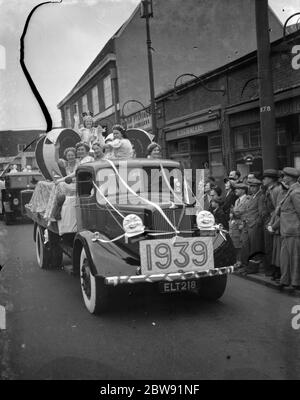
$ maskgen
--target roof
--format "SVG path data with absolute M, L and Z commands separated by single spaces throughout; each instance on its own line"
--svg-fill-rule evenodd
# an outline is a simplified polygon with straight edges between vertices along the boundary
M 106 64 L 105 59 L 108 59 L 109 62 L 113 55 L 115 55 L 115 43 L 114 41 L 120 30 L 122 29 L 123 25 L 122 25 L 115 34 L 111 37 L 86 70 L 71 90 L 65 97 L 63 100 L 61 100 L 57 106 L 59 108 L 63 106 L 81 87 L 85 85 L 86 78 L 90 79 L 98 70 L 98 66 L 100 65 L 100 69 Z M 102 67 L 101 65 L 104 61 L 104 65 Z M 110 59 L 109 59 L 108 55 L 111 55 Z
M 180 85 L 176 86 L 176 92 L 178 92 L 199 84 L 199 80 L 204 81 L 210 79 L 223 73 L 229 70 L 233 70 L 238 68 L 242 65 L 255 61 L 257 58 L 257 50 L 254 51 L 243 56 L 214 70 L 209 71 L 201 75 L 196 78 L 190 80 Z M 297 44 L 296 39 L 300 40 L 300 31 L 298 30 L 287 35 L 271 43 L 271 51 L 277 51 L 276 48 L 280 50 L 281 46 L 287 43 L 291 42 Z M 162 100 L 167 97 L 174 93 L 174 87 L 156 96 L 156 100 Z

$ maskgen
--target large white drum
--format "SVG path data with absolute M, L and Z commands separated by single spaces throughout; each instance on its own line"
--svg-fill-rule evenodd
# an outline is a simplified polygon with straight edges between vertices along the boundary
M 45 135 L 41 137 L 37 143 L 35 154 L 36 154 L 36 160 L 40 170 L 44 177 L 48 180 L 53 180 L 53 176 L 62 176 L 62 172 L 57 161 L 61 158 L 63 158 L 63 154 L 66 148 L 71 147 L 75 147 L 76 143 L 80 142 L 80 137 L 78 133 L 71 129 L 54 129 Z
M 146 157 L 146 153 L 147 147 L 151 144 L 154 137 L 155 136 L 141 129 L 137 128 L 131 128 L 133 129 L 128 129 L 126 132 L 130 141 L 134 147 L 135 149 L 137 159 L 138 158 L 142 158 Z

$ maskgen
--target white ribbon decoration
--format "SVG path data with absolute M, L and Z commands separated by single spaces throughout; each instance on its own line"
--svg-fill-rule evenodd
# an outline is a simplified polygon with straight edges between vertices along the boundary
M 124 219 L 125 217 L 118 209 L 114 207 L 112 203 L 109 201 L 107 197 L 105 197 L 101 191 L 95 183 L 94 181 L 93 183 L 94 187 L 96 188 L 98 192 L 102 197 L 110 206 L 119 216 Z
M 163 211 L 159 205 L 147 199 L 143 198 L 140 196 L 130 188 L 130 187 L 123 179 L 120 175 L 117 169 L 111 160 L 106 160 L 112 167 L 115 172 L 119 178 L 119 179 L 130 193 L 137 197 L 141 200 L 145 202 L 155 208 L 163 217 L 166 221 L 171 227 L 173 229 L 176 236 L 180 233 L 172 223 Z
M 160 168 L 164 179 L 167 185 L 169 190 L 170 190 L 174 197 L 174 200 L 176 197 L 178 201 L 179 200 L 182 204 L 182 199 L 180 199 L 178 195 L 175 192 L 169 183 L 163 167 L 161 163 L 160 166 Z

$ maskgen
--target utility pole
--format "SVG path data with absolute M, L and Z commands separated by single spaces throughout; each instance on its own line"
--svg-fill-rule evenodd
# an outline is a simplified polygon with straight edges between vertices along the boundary
M 257 43 L 258 77 L 259 87 L 260 109 L 261 142 L 262 146 L 263 169 L 278 169 L 277 151 L 276 147 L 277 143 L 275 116 L 275 110 L 273 88 L 273 80 L 271 62 L 271 51 L 269 31 L 269 20 L 268 15 L 269 11 L 268 4 L 268 0 L 255 0 L 256 27 Z
M 157 133 L 156 115 L 155 98 L 154 74 L 153 71 L 152 50 L 152 46 L 150 30 L 150 18 L 153 17 L 153 7 L 152 0 L 141 0 L 141 18 L 145 18 L 146 22 L 147 46 L 148 61 L 149 81 L 150 87 L 151 109 L 152 133 L 154 136 L 154 141 L 158 140 Z
M 117 107 L 118 105 L 118 96 L 117 71 L 115 67 L 114 67 L 110 69 L 110 73 L 111 77 L 112 85 L 113 103 L 115 107 L 115 118 L 116 124 L 119 124 L 120 122 L 120 117 L 119 112 Z

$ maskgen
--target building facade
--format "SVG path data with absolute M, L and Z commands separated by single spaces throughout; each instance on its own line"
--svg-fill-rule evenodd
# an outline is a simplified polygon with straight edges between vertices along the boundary
M 187 168 L 209 168 L 211 174 L 221 181 L 225 174 L 231 169 L 239 169 L 244 177 L 249 171 L 262 171 L 263 167 L 260 126 L 260 115 L 257 60 L 257 55 L 255 51 L 237 60 L 165 93 L 157 98 L 158 109 L 162 109 L 164 117 L 160 124 L 160 141 L 163 146 L 165 156 L 174 159 L 182 161 Z M 298 65 L 295 58 L 294 46 L 300 41 L 300 35 L 299 31 L 287 36 L 286 40 L 280 39 L 272 44 L 272 70 L 274 85 L 274 92 L 276 123 L 276 132 L 270 132 L 270 135 L 276 135 L 277 143 L 278 164 L 280 169 L 288 165 L 300 168 L 300 60 Z M 221 90 L 225 89 L 224 93 L 210 90 Z
M 199 4 L 199 0 L 153 0 L 154 18 L 151 19 L 151 30 L 155 92 L 157 96 L 172 88 L 175 80 L 181 73 L 190 72 L 199 75 L 237 59 L 255 49 L 256 45 L 254 1 L 250 0 L 203 0 Z M 108 42 L 71 91 L 58 105 L 62 115 L 62 127 L 74 127 L 74 114 L 79 114 L 80 118 L 87 109 L 93 112 L 95 122 L 109 129 L 116 122 L 122 121 L 129 127 L 138 127 L 151 132 L 151 117 L 148 110 L 150 99 L 145 20 L 140 17 L 139 5 L 131 16 Z M 280 37 L 282 33 L 282 26 L 271 9 L 269 15 L 272 41 Z M 162 118 L 162 111 L 157 109 L 157 119 Z
M 153 0 L 153 8 L 154 16 L 150 21 L 155 92 L 157 96 L 173 88 L 176 78 L 181 74 L 190 72 L 198 76 L 240 58 L 256 49 L 255 12 L 255 2 L 251 0 Z M 150 99 L 145 20 L 140 17 L 140 11 L 138 6 L 129 20 L 123 26 L 116 35 L 116 54 L 118 74 L 120 103 L 121 111 L 125 103 L 131 98 L 142 102 L 146 107 L 150 104 Z M 271 42 L 278 39 L 282 36 L 282 25 L 270 8 L 269 17 Z M 124 114 L 128 115 L 141 109 L 138 103 L 132 102 L 124 110 Z
M 0 131 L 0 171 L 4 170 L 8 163 L 12 162 L 17 165 L 18 169 L 20 171 L 27 166 L 31 166 L 33 170 L 38 168 L 36 163 L 35 154 L 36 139 L 45 132 L 41 130 L 24 130 L 20 131 Z M 23 152 L 24 148 L 30 144 L 32 143 L 25 152 Z
M 80 125 L 83 121 L 83 114 L 89 112 L 93 114 L 95 125 L 99 124 L 103 127 L 109 130 L 119 120 L 119 105 L 117 81 L 115 46 L 114 36 L 106 45 L 89 67 L 72 90 L 58 105 L 61 112 L 62 120 L 62 126 L 66 128 L 73 128 L 75 120 L 74 115 L 78 115 Z

